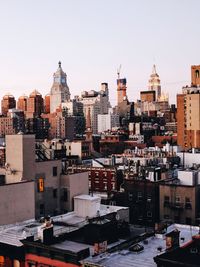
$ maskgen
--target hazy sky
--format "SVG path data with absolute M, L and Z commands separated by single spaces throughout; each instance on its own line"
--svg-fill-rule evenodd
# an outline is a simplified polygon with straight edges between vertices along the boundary
M 147 89 L 148 80 L 152 70 L 152 66 L 155 62 L 162 85 L 162 90 L 168 92 L 173 103 L 176 93 L 181 91 L 182 86 L 190 83 L 190 65 L 200 64 L 200 28 L 199 20 L 200 0 L 194 0 L 70 0 L 0 0 L 0 98 L 8 91 L 17 97 L 24 93 L 29 94 L 33 89 L 37 89 L 44 95 L 49 92 L 52 82 L 52 75 L 56 70 L 60 59 L 63 69 L 68 74 L 68 84 L 72 95 L 78 94 L 84 90 L 98 90 L 101 82 L 109 82 L 111 103 L 115 104 L 116 98 L 116 86 L 117 68 L 122 64 L 121 76 L 127 77 L 127 92 L 129 100 L 136 100 L 139 96 L 139 91 Z

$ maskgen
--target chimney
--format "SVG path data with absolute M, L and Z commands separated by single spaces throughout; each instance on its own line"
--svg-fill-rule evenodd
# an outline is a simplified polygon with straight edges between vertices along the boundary
M 50 216 L 48 216 L 43 219 L 42 218 L 42 222 L 43 224 L 39 227 L 38 232 L 38 236 L 42 243 L 47 244 L 47 245 L 52 243 L 53 239 L 54 239 L 53 232 L 53 226 Z

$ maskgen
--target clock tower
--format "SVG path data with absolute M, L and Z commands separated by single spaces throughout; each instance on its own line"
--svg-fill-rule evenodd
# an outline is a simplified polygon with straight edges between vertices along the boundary
M 50 97 L 50 112 L 52 113 L 56 111 L 56 109 L 60 107 L 62 103 L 70 100 L 70 95 L 69 88 L 67 84 L 67 76 L 65 72 L 64 73 L 61 66 L 61 62 L 59 62 L 57 71 L 54 73 L 53 78 L 53 84 L 51 88 Z

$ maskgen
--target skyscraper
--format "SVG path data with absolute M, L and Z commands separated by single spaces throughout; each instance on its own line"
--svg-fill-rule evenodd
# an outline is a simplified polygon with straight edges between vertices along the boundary
M 117 82 L 117 101 L 118 105 L 124 101 L 124 99 L 125 101 L 127 97 L 126 92 L 127 87 L 126 86 L 126 78 L 122 78 L 118 77 Z
M 159 76 L 156 71 L 156 67 L 154 64 L 153 67 L 152 74 L 150 75 L 149 84 L 149 90 L 152 90 L 156 92 L 156 100 L 158 101 L 161 95 L 161 89 L 160 80 Z
M 67 84 L 67 76 L 65 72 L 64 73 L 61 66 L 61 62 L 59 62 L 57 71 L 54 73 L 53 78 L 53 84 L 51 88 L 50 97 L 50 111 L 51 113 L 55 112 L 57 108 L 61 107 L 61 103 L 65 102 L 69 100 L 70 100 L 70 95 L 69 88 Z

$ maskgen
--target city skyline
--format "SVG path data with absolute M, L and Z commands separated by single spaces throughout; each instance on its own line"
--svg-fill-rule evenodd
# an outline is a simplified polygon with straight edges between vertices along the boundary
M 67 75 L 69 88 L 72 96 L 79 94 L 84 90 L 99 90 L 101 82 L 108 82 L 110 91 L 110 98 L 112 105 L 116 104 L 117 95 L 116 90 L 117 69 L 122 63 L 121 77 L 127 77 L 127 94 L 130 101 L 134 101 L 139 98 L 139 91 L 147 90 L 149 77 L 151 73 L 153 64 L 156 64 L 157 70 L 161 80 L 162 91 L 169 93 L 170 103 L 175 103 L 175 95 L 181 92 L 181 87 L 190 84 L 190 66 L 199 64 L 200 60 L 197 55 L 198 47 L 198 28 L 193 20 L 189 18 L 191 13 L 194 18 L 198 16 L 198 8 L 200 4 L 197 0 L 189 1 L 170 1 L 161 4 L 160 1 L 112 1 L 61 1 L 57 2 L 51 1 L 35 1 L 31 3 L 21 0 L 16 2 L 12 1 L 1 2 L 0 32 L 3 37 L 0 46 L 0 97 L 9 92 L 17 98 L 24 93 L 28 95 L 36 88 L 43 96 L 49 92 L 53 81 L 52 77 L 57 68 L 58 61 L 62 61 L 62 66 Z M 197 42 L 192 42 L 194 37 Z

